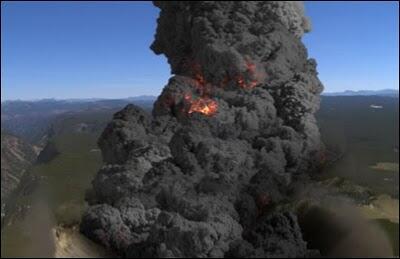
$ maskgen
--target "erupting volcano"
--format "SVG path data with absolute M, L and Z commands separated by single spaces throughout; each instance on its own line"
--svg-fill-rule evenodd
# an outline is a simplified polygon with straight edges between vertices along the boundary
M 300 230 L 295 212 L 290 209 L 293 190 L 305 183 L 316 167 L 323 147 L 314 115 L 319 106 L 319 95 L 323 88 L 317 76 L 315 60 L 307 58 L 307 51 L 301 41 L 302 34 L 309 30 L 309 21 L 304 15 L 302 2 L 242 2 L 238 1 L 218 2 L 207 1 L 181 2 L 154 2 L 160 10 L 157 31 L 151 49 L 157 54 L 164 54 L 168 59 L 173 75 L 155 103 L 152 116 L 131 104 L 116 114 L 101 136 L 99 143 L 105 164 L 93 181 L 93 197 L 89 199 L 90 207 L 82 219 L 81 231 L 90 238 L 124 256 L 131 257 L 305 257 L 315 255 L 319 252 L 308 249 Z

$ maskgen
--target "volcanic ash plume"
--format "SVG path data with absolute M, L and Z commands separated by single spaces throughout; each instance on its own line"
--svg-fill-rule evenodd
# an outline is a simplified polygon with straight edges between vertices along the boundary
M 294 213 L 280 206 L 291 199 L 292 186 L 315 170 L 321 160 L 321 142 L 314 115 L 319 106 L 319 95 L 323 87 L 317 77 L 316 62 L 307 58 L 307 52 L 300 38 L 310 27 L 308 19 L 304 17 L 302 4 L 294 2 L 221 2 L 196 1 L 192 2 L 154 2 L 160 10 L 157 32 L 151 48 L 156 54 L 164 54 L 168 59 L 173 75 L 155 103 L 152 116 L 131 104 L 116 114 L 99 140 L 105 165 L 98 173 L 93 182 L 94 197 L 81 225 L 81 231 L 95 241 L 128 257 L 278 257 L 301 257 L 313 255 L 317 252 L 307 250 Z

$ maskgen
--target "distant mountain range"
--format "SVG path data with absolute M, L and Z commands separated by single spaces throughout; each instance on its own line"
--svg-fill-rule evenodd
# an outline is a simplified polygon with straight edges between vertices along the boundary
M 123 98 L 115 98 L 111 99 L 105 98 L 76 98 L 62 99 L 48 98 L 33 100 L 6 100 L 1 102 L 3 107 L 4 104 L 31 103 L 45 103 L 49 104 L 54 103 L 62 103 L 66 104 L 71 103 L 83 103 L 100 102 L 111 103 L 124 101 L 122 102 L 147 102 L 149 101 L 154 102 L 157 98 L 157 96 L 149 95 L 142 95 L 138 96 Z M 351 90 L 347 90 L 340 92 L 323 92 L 322 95 L 327 96 L 384 96 L 399 97 L 399 90 L 395 89 L 382 89 L 380 90 L 361 90 L 355 91 Z
M 28 101 L 17 100 L 13 101 L 9 100 L 1 103 L 1 129 L 13 134 L 31 143 L 39 144 L 42 139 L 54 125 L 53 125 L 58 119 L 77 115 L 82 116 L 99 116 L 98 114 L 108 114 L 107 118 L 110 120 L 113 114 L 128 104 L 133 103 L 150 112 L 156 97 L 152 96 L 139 96 L 122 99 L 67 99 L 63 100 L 51 99 L 47 99 Z M 102 118 L 105 116 L 100 116 Z
M 86 103 L 104 101 L 110 101 L 108 102 L 115 101 L 122 101 L 120 100 L 129 101 L 155 101 L 157 97 L 158 96 L 146 95 L 141 95 L 139 96 L 130 97 L 124 98 L 69 98 L 65 99 L 49 98 L 38 99 L 26 100 L 21 100 L 17 99 L 13 100 L 6 100 L 1 102 L 2 104 L 15 103 Z
M 370 90 L 362 90 L 356 91 L 348 90 L 341 92 L 328 92 L 322 93 L 322 95 L 329 96 L 382 96 L 399 97 L 399 90 L 393 89 L 384 89 L 380 90 L 374 90 L 376 91 Z

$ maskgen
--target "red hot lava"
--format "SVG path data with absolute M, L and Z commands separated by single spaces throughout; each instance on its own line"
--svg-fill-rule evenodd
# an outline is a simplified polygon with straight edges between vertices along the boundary
M 208 97 L 200 97 L 196 99 L 192 99 L 191 95 L 190 94 L 186 94 L 184 98 L 186 102 L 190 104 L 188 111 L 189 114 L 196 112 L 201 113 L 207 116 L 212 116 L 217 112 L 218 106 L 217 102 L 214 100 Z
M 212 85 L 206 81 L 203 75 L 201 67 L 197 63 L 192 63 L 190 66 L 193 74 L 192 76 L 195 81 L 195 86 L 197 93 L 199 97 L 193 99 L 191 93 L 186 93 L 184 96 L 185 103 L 190 105 L 187 111 L 188 114 L 191 114 L 195 112 L 200 113 L 206 116 L 212 116 L 218 111 L 218 106 L 217 102 L 209 97 L 211 93 L 212 89 Z
M 184 96 L 185 103 L 190 105 L 186 112 L 189 114 L 196 112 L 201 113 L 207 116 L 212 116 L 217 113 L 218 108 L 218 104 L 214 99 L 210 98 L 212 90 L 212 84 L 207 82 L 204 77 L 200 65 L 196 63 L 190 62 L 184 65 L 189 65 L 192 72 L 192 76 L 195 81 L 195 86 L 197 93 L 198 97 L 194 99 L 191 94 L 187 93 Z M 257 70 L 256 64 L 246 59 L 245 64 L 246 70 L 244 74 L 240 74 L 232 79 L 240 87 L 244 89 L 251 89 L 257 86 L 263 78 L 263 74 L 258 71 Z M 215 85 L 225 86 L 231 79 L 227 75 L 220 83 Z

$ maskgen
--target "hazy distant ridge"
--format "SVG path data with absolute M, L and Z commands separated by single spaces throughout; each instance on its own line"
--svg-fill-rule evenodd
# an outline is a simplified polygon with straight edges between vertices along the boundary
M 2 104 L 15 103 L 50 103 L 55 102 L 62 103 L 60 102 L 71 103 L 86 103 L 90 102 L 107 101 L 125 100 L 132 101 L 155 101 L 157 97 L 158 96 L 146 95 L 140 95 L 142 96 L 138 96 L 123 98 L 68 98 L 64 99 L 50 98 L 37 99 L 29 100 L 21 100 L 17 99 L 13 100 L 5 100 L 1 102 Z
M 328 92 L 322 93 L 322 95 L 329 96 L 386 96 L 399 97 L 399 90 L 393 89 L 383 89 L 381 90 L 362 90 L 356 91 L 348 90 L 341 92 Z

